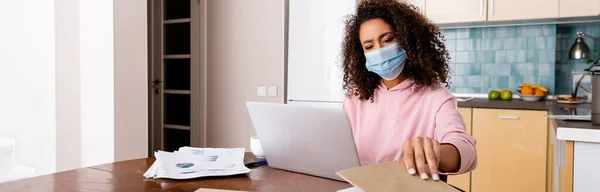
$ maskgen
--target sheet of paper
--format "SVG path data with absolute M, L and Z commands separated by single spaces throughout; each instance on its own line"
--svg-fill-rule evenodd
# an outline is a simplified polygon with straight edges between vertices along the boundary
M 359 188 L 366 192 L 409 192 L 418 191 L 441 192 L 460 192 L 457 189 L 441 181 L 424 180 L 419 177 L 408 174 L 403 163 L 399 161 L 391 161 L 393 162 L 388 162 L 353 168 L 338 172 L 339 175 L 354 186 Z
M 156 160 L 150 168 L 144 173 L 144 177 L 149 178 L 191 179 L 189 178 L 194 178 L 212 176 L 224 176 L 249 173 L 251 170 L 244 166 L 244 158 L 245 148 L 234 148 L 230 149 L 220 148 L 204 148 L 182 147 L 178 151 L 171 153 L 169 152 L 159 151 L 155 153 Z

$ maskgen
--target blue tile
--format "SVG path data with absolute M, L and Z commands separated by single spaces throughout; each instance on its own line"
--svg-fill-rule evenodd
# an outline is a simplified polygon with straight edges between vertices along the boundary
M 477 63 L 473 63 L 475 64 L 471 64 L 470 69 L 470 75 L 481 75 L 482 69 L 482 65 Z
M 446 40 L 445 43 L 446 49 L 449 51 L 456 51 L 456 41 L 458 40 L 451 39 L 450 40 Z
M 495 50 L 501 50 L 504 44 L 503 42 L 506 40 L 503 38 L 496 38 L 494 39 L 493 40 L 493 45 L 492 49 Z
M 482 34 L 482 38 L 491 38 L 495 37 L 494 34 L 495 33 L 494 30 L 496 28 L 491 28 L 487 27 L 489 28 L 482 28 L 481 30 Z
M 495 51 L 495 55 L 494 60 L 495 58 L 495 63 L 506 63 L 506 51 L 500 50 L 502 51 Z
M 454 93 L 456 93 L 456 88 L 451 87 L 447 90 L 449 90 L 449 92 Z
M 453 78 L 453 85 L 458 88 L 459 87 L 467 87 L 468 80 L 468 76 L 455 76 L 457 77 Z
M 507 50 L 506 53 L 506 59 L 508 63 L 515 63 L 517 59 L 518 55 L 518 51 L 516 50 Z
M 468 29 L 457 29 L 456 36 L 457 39 L 465 39 L 470 37 L 470 30 Z
M 469 50 L 482 50 L 482 39 L 471 39 L 472 45 L 472 49 Z
M 527 48 L 526 46 L 527 44 L 527 38 L 525 37 L 517 37 L 516 40 L 516 44 L 514 48 L 518 50 L 523 50 Z
M 538 51 L 537 56 L 538 54 L 538 62 L 551 62 L 548 59 L 547 51 Z
M 525 68 L 525 65 L 520 63 L 516 63 L 514 64 L 510 64 L 511 68 L 511 70 L 510 75 L 515 76 L 520 76 L 527 75 L 527 72 Z
M 538 64 L 538 75 L 543 76 L 550 76 L 554 75 L 555 72 L 551 66 L 553 64 L 549 63 L 542 63 Z
M 452 64 L 456 63 L 456 52 L 449 52 L 449 58 L 450 56 L 449 61 L 449 63 Z
M 470 89 L 470 93 L 482 93 L 481 88 L 468 88 Z
M 456 75 L 469 75 L 470 73 L 470 64 L 456 64 L 457 72 L 456 70 Z
M 551 62 L 555 61 L 556 56 L 556 52 L 552 50 L 546 50 L 547 58 L 545 59 L 549 62 Z
M 493 40 L 489 38 L 485 38 L 483 39 L 482 40 L 482 50 L 492 50 L 492 48 Z
M 519 26 L 517 29 L 518 36 L 519 36 L 523 37 L 528 36 L 528 27 L 526 26 Z
M 493 87 L 491 87 L 495 89 L 499 89 L 508 88 L 509 86 L 509 77 L 507 76 L 495 76 L 492 81 Z
M 468 55 L 468 63 L 477 63 L 476 52 L 469 52 Z
M 442 35 L 443 35 L 445 39 L 456 39 L 456 29 L 445 29 L 443 30 L 442 31 Z
M 472 90 L 468 88 L 467 88 L 456 88 L 456 93 L 473 93 L 471 92 Z
M 509 87 L 511 88 L 515 88 L 515 89 L 520 85 L 524 83 L 523 80 L 524 80 L 522 76 L 510 76 L 509 79 Z
M 529 50 L 537 49 L 537 44 L 536 37 L 528 37 L 527 39 L 526 48 Z
M 486 57 L 485 59 L 484 51 L 477 51 L 475 52 L 471 52 L 474 53 L 476 56 L 476 62 L 478 63 L 482 63 L 486 62 Z
M 556 39 L 552 36 L 548 36 L 550 37 L 545 37 L 545 38 L 547 49 L 555 49 Z
M 491 77 L 489 76 L 481 76 L 481 87 L 482 89 L 486 89 L 485 91 L 487 92 L 487 88 L 491 88 L 492 87 L 491 84 L 491 79 L 490 81 Z
M 466 50 L 471 51 L 475 50 L 474 47 L 474 43 L 475 39 L 467 39 L 467 41 L 465 45 L 466 46 Z
M 481 86 L 481 77 L 479 76 L 468 76 L 468 87 L 473 88 L 480 88 Z
M 494 73 L 495 65 L 493 64 L 483 64 L 481 68 L 481 75 L 488 76 L 492 76 L 496 73 Z
M 467 49 L 467 39 L 460 39 L 456 40 L 456 51 L 466 51 Z
M 512 37 L 510 38 L 506 38 L 503 42 L 503 49 L 506 50 L 510 50 L 515 49 L 516 45 L 516 38 Z
M 480 38 L 482 37 L 482 30 L 484 29 L 480 28 L 471 28 L 470 31 L 470 37 L 471 39 Z
M 542 36 L 542 28 L 539 26 L 528 26 L 528 36 L 537 37 Z
M 507 76 L 511 75 L 511 65 L 507 64 L 496 64 L 494 69 L 495 75 L 503 76 Z
M 526 54 L 526 62 L 538 62 L 538 57 L 537 52 L 532 50 L 527 50 L 525 54 Z
M 450 67 L 449 71 L 449 75 L 451 76 L 455 76 L 456 74 L 456 64 L 449 64 L 449 69 Z
M 538 84 L 538 77 L 536 76 L 524 76 L 523 78 L 523 82 L 526 83 Z
M 546 48 L 546 38 L 544 37 L 535 37 L 536 41 L 536 49 L 541 50 L 545 50 Z
M 544 27 L 543 25 L 542 34 L 544 36 L 554 36 L 556 33 L 556 25 L 545 25 Z
M 468 63 L 469 56 L 469 52 L 463 51 L 459 52 L 456 52 L 456 60 L 455 58 L 456 63 Z
M 518 52 L 517 50 L 517 55 L 516 62 L 521 62 L 521 63 L 526 61 L 526 51 L 524 50 L 519 50 Z

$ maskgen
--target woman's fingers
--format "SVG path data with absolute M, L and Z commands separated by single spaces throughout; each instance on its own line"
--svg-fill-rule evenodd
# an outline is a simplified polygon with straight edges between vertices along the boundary
M 432 140 L 427 138 L 423 140 L 424 151 L 426 160 L 427 160 L 427 164 L 429 168 L 430 173 L 433 180 L 439 180 L 438 169 L 437 165 L 438 159 L 437 161 L 437 156 L 435 153 L 434 144 Z
M 407 141 L 404 146 L 404 155 L 403 159 L 407 170 L 409 174 L 414 175 L 416 172 L 414 161 L 414 156 L 412 143 L 411 141 Z
M 424 138 L 419 137 L 414 140 L 413 139 L 414 158 L 415 164 L 416 164 L 419 175 L 422 179 L 428 179 L 429 177 L 427 170 L 426 160 L 424 150 L 423 142 Z

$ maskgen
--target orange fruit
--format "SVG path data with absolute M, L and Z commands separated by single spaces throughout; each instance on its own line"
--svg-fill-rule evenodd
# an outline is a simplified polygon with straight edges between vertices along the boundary
M 534 93 L 534 89 L 531 87 L 527 86 L 523 86 L 521 89 L 521 94 L 524 95 L 533 95 Z
M 539 89 L 535 89 L 535 95 L 540 96 L 544 96 L 547 94 L 545 92 Z

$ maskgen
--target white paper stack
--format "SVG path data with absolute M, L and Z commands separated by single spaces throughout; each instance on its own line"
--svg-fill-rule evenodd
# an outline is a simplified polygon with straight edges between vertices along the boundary
M 173 153 L 169 152 L 159 151 L 155 152 L 156 160 L 150 168 L 144 173 L 144 177 L 149 178 L 189 179 L 194 178 L 212 176 L 224 176 L 249 173 L 251 170 L 244 166 L 244 158 L 245 148 L 203 148 L 183 147 Z

